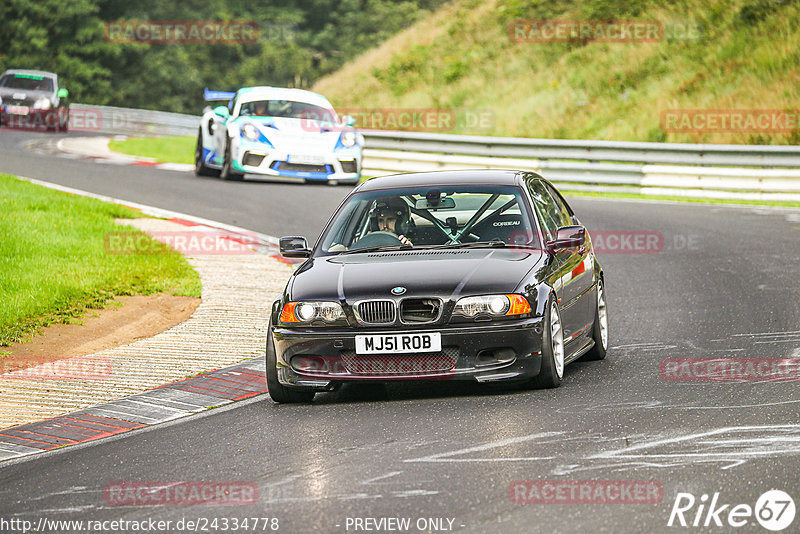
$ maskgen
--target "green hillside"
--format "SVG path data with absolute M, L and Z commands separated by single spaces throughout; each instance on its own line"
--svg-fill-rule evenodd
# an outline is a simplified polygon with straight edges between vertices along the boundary
M 776 123 L 791 131 L 774 131 L 774 125 L 745 133 L 688 131 L 666 133 L 662 127 L 662 113 L 671 110 L 785 110 L 796 119 L 800 104 L 800 2 L 773 0 L 687 0 L 672 3 L 642 0 L 533 0 L 464 0 L 451 3 L 315 83 L 313 89 L 327 95 L 338 108 L 442 109 L 454 113 L 456 125 L 447 132 L 511 136 L 681 142 L 800 144 L 798 122 Z M 614 20 L 660 21 L 662 33 L 655 42 L 516 42 L 509 26 L 516 20 L 539 21 L 556 19 L 581 21 Z

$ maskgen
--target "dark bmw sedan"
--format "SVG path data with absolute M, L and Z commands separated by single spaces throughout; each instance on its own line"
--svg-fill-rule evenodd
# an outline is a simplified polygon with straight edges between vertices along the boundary
M 540 176 L 529 171 L 452 171 L 397 175 L 372 179 L 360 185 L 343 201 L 312 250 L 303 237 L 283 237 L 279 244 L 285 257 L 308 258 L 292 275 L 281 298 L 273 303 L 266 350 L 266 373 L 269 393 L 275 402 L 308 402 L 319 391 L 332 391 L 346 381 L 373 381 L 466 379 L 482 383 L 513 382 L 544 388 L 560 386 L 565 365 L 579 358 L 598 360 L 606 357 L 607 322 L 603 272 L 595 256 L 588 233 L 559 192 Z

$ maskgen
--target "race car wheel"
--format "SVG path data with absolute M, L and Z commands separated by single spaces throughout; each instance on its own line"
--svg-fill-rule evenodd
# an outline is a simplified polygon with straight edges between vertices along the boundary
M 597 284 L 596 293 L 596 311 L 595 320 L 592 327 L 592 338 L 595 344 L 593 348 L 583 356 L 583 360 L 603 360 L 606 356 L 608 340 L 608 327 L 606 305 L 606 299 L 603 280 L 599 279 Z
M 199 131 L 197 140 L 195 153 L 194 157 L 195 161 L 195 174 L 198 176 L 211 176 L 218 177 L 220 174 L 220 170 L 211 168 L 206 165 L 203 160 L 203 154 L 202 131 Z
M 548 302 L 542 341 L 542 359 L 540 373 L 532 380 L 530 385 L 537 388 L 554 388 L 560 386 L 564 371 L 564 357 L 565 353 L 563 335 L 563 327 L 557 302 L 555 297 L 551 296 Z
M 296 403 L 311 402 L 315 394 L 315 391 L 290 389 L 284 386 L 278 381 L 277 372 L 277 359 L 270 325 L 267 330 L 266 359 L 266 379 L 268 392 L 273 401 L 277 403 Z
M 223 167 L 221 172 L 221 176 L 224 180 L 239 181 L 243 180 L 244 175 L 232 169 L 231 145 L 231 141 L 229 137 L 226 144 Z

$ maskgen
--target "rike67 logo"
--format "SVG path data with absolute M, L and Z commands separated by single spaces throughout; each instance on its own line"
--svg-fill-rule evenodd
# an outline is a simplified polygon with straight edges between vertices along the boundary
M 767 530 L 776 532 L 784 530 L 793 523 L 796 511 L 795 504 L 791 496 L 783 491 L 774 489 L 765 492 L 756 500 L 755 507 L 745 503 L 735 505 L 722 502 L 719 492 L 715 492 L 709 500 L 709 494 L 704 494 L 697 498 L 691 493 L 679 492 L 676 497 L 666 526 L 691 527 L 723 527 L 727 530 L 757 523 Z

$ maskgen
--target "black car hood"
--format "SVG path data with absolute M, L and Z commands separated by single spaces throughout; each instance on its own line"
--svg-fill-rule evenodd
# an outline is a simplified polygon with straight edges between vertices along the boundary
M 419 296 L 439 296 L 446 300 L 464 295 L 514 292 L 525 275 L 543 258 L 541 251 L 526 249 L 456 249 L 446 250 L 382 252 L 363 254 L 350 254 L 312 259 L 294 275 L 290 290 L 290 300 L 345 300 L 350 303 L 361 299 L 374 298 L 392 298 L 391 288 L 402 286 L 407 290 L 402 297 Z

